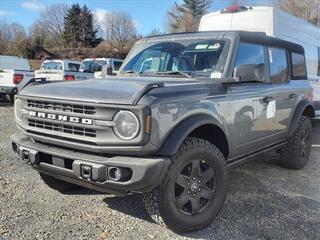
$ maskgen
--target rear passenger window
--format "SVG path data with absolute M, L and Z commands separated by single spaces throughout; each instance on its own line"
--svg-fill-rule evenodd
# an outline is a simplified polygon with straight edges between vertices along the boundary
M 287 59 L 286 50 L 277 48 L 268 48 L 270 67 L 270 74 L 271 82 L 274 83 L 283 83 L 287 81 L 288 81 L 288 64 Z
M 304 55 L 296 53 L 291 53 L 292 65 L 292 76 L 296 78 L 305 78 L 307 74 L 306 72 L 306 68 L 305 59 Z

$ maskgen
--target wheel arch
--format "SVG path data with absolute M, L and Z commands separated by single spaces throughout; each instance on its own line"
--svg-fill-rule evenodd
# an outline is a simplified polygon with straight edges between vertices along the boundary
M 229 154 L 229 143 L 226 136 L 227 136 L 226 131 L 221 123 L 215 118 L 209 115 L 200 114 L 191 116 L 184 120 L 176 127 L 169 134 L 160 148 L 158 152 L 159 155 L 165 155 L 169 156 L 175 154 L 185 139 L 190 136 L 196 137 L 209 141 L 221 150 L 226 160 Z
M 289 136 L 293 136 L 292 135 L 297 127 L 298 125 L 299 120 L 301 116 L 305 116 L 311 118 L 309 119 L 313 119 L 315 116 L 315 110 L 313 106 L 310 102 L 305 99 L 301 101 L 300 101 L 297 106 L 293 116 L 292 119 L 289 132 Z

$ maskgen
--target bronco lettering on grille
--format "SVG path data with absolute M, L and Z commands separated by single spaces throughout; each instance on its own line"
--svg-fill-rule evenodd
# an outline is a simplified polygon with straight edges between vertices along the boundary
M 48 119 L 61 121 L 65 122 L 78 123 L 87 125 L 91 125 L 93 124 L 93 120 L 92 119 L 82 118 L 71 116 L 62 115 L 58 114 L 47 113 L 41 112 L 29 111 L 28 115 L 32 117 L 35 117 Z

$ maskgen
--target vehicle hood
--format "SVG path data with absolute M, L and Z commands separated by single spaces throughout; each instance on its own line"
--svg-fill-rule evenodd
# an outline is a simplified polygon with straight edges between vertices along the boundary
M 28 85 L 22 89 L 19 95 L 37 97 L 42 98 L 59 99 L 75 101 L 85 101 L 99 103 L 124 104 L 136 104 L 143 95 L 152 88 L 159 87 L 163 84 L 157 78 L 155 81 L 136 79 L 131 77 L 127 80 L 122 78 L 98 79 L 75 81 L 65 81 L 57 82 L 37 83 Z

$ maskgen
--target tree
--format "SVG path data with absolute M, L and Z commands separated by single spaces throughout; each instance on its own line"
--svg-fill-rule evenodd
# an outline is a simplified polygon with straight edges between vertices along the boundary
M 152 29 L 152 31 L 146 36 L 152 36 L 161 35 L 162 33 L 160 29 L 159 28 L 156 28 Z
M 98 45 L 103 39 L 96 37 L 97 31 L 93 26 L 93 16 L 90 10 L 86 6 L 82 7 L 78 4 L 73 4 L 67 11 L 64 21 L 64 34 L 63 34 L 66 46 L 75 48 L 78 47 L 94 47 Z
M 137 32 L 135 24 L 130 14 L 126 12 L 115 12 L 113 13 L 107 12 L 101 22 L 102 24 L 101 28 L 104 36 L 109 45 L 117 52 L 121 55 L 126 55 L 137 40 L 139 38 Z
M 167 13 L 167 30 L 170 32 L 184 32 L 197 31 L 198 27 L 201 17 L 206 14 L 213 0 L 183 0 L 182 4 L 175 3 L 175 4 Z
M 318 26 L 320 26 L 320 0 L 303 0 L 305 1 L 297 0 L 275 0 L 275 5 L 279 7 L 283 10 L 297 17 L 303 18 L 304 19 L 309 22 Z
M 41 36 L 48 45 L 52 45 L 58 47 L 62 46 L 63 42 L 64 24 L 64 20 L 68 7 L 66 4 L 61 3 L 57 3 L 57 4 L 50 5 L 46 7 L 40 12 L 40 16 L 39 18 L 34 25 L 36 26 L 37 34 L 41 33 Z
M 86 47 L 94 47 L 98 45 L 102 40 L 101 38 L 97 38 L 96 35 L 98 31 L 99 30 L 94 29 L 93 22 L 93 16 L 91 10 L 88 9 L 86 5 L 83 6 L 81 13 L 81 20 L 80 24 L 81 30 L 81 34 L 80 38 L 83 46 Z
M 80 16 L 81 12 L 81 8 L 79 4 L 77 3 L 78 4 L 74 4 L 68 9 L 64 19 L 64 38 L 66 46 L 75 48 L 79 46 L 80 39 L 81 33 L 80 25 L 81 21 Z
M 17 55 L 17 56 L 21 55 L 21 51 L 20 47 L 19 47 L 24 40 L 27 39 L 27 35 L 25 30 L 23 26 L 19 24 L 14 22 L 15 23 L 8 24 L 4 21 L 0 21 L 0 49 L 1 54 Z

